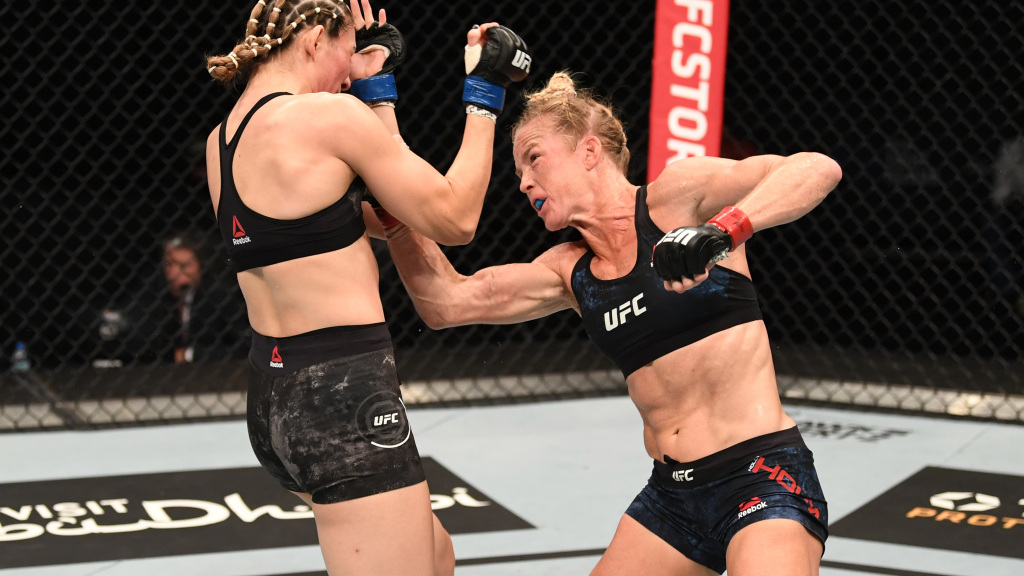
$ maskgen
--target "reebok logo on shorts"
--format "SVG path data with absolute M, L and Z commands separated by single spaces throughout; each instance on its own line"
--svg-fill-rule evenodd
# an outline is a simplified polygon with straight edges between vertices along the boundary
M 739 506 L 739 512 L 737 518 L 742 518 L 757 511 L 761 510 L 767 507 L 767 503 L 763 501 L 758 497 L 755 497 Z
M 283 364 L 283 360 L 278 350 L 278 346 L 275 346 L 272 352 L 271 356 L 270 367 L 275 368 L 284 368 Z

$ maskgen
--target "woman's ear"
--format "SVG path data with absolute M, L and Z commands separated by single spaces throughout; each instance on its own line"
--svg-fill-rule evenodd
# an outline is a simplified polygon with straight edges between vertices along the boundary
M 603 154 L 603 148 L 600 141 L 596 136 L 589 134 L 584 139 L 580 146 L 584 154 L 584 165 L 587 170 L 593 170 L 598 164 Z
M 322 48 L 322 44 L 327 39 L 323 25 L 317 25 L 304 31 L 300 38 L 300 43 L 302 44 L 304 52 L 315 62 L 317 58 L 317 51 Z

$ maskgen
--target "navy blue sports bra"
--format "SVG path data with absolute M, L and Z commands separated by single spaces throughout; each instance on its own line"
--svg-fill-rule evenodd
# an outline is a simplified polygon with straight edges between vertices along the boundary
M 289 93 L 280 92 L 267 95 L 257 102 L 243 119 L 230 143 L 226 139 L 227 118 L 220 126 L 220 147 L 221 190 L 217 212 L 219 229 L 227 248 L 228 256 L 238 272 L 290 260 L 345 248 L 361 238 L 365 231 L 361 202 L 366 188 L 358 176 L 343 197 L 334 204 L 316 213 L 294 220 L 282 220 L 271 218 L 253 211 L 242 202 L 233 180 L 233 158 L 242 132 L 256 111 L 272 99 Z
M 637 259 L 633 269 L 623 277 L 611 280 L 602 280 L 595 277 L 589 267 L 595 253 L 589 251 L 580 258 L 572 271 L 571 286 L 579 306 L 585 329 L 598 348 L 614 362 L 626 377 L 641 367 L 671 352 L 725 329 L 762 318 L 753 283 L 742 274 L 721 266 L 713 267 L 708 278 L 696 287 L 681 294 L 664 289 L 663 282 L 651 265 L 653 247 L 665 234 L 651 221 L 646 202 L 646 185 L 637 190 L 635 217 L 637 237 Z

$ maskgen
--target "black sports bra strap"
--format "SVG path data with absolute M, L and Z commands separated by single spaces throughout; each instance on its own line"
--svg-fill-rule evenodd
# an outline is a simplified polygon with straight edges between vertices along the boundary
M 588 249 L 577 261 L 574 265 L 571 278 L 575 278 L 576 273 L 581 270 L 586 270 L 589 274 L 589 267 L 591 262 L 595 256 L 594 252 Z
M 275 92 L 262 97 L 247 113 L 239 125 L 230 143 L 227 142 L 226 133 L 227 118 L 222 122 L 220 133 L 221 146 L 228 148 L 233 148 L 236 144 L 240 135 L 257 110 L 274 98 L 285 95 L 292 95 L 287 92 Z
M 635 228 L 638 235 L 643 234 L 651 234 L 664 235 L 665 233 L 655 224 L 650 216 L 647 201 L 647 185 L 639 187 L 636 198 L 635 219 Z

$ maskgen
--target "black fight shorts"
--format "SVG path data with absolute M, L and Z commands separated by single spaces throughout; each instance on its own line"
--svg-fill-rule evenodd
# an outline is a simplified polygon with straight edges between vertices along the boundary
M 254 333 L 249 358 L 250 372 L 247 405 L 247 422 L 251 445 L 260 464 L 284 487 L 292 492 L 309 493 L 314 503 L 327 504 L 350 500 L 414 485 L 425 479 L 420 460 L 401 395 L 390 338 L 386 323 L 368 325 L 335 327 L 284 338 L 267 337 Z
M 827 506 L 813 464 L 813 455 L 804 443 L 796 427 L 753 438 L 693 462 L 680 463 L 667 458 L 666 464 L 654 460 L 654 471 L 646 486 L 627 509 L 625 513 L 690 559 L 721 574 L 726 570 L 726 550 L 731 540 L 739 530 L 753 523 L 770 519 L 790 519 L 796 521 L 824 543 L 827 537 Z

